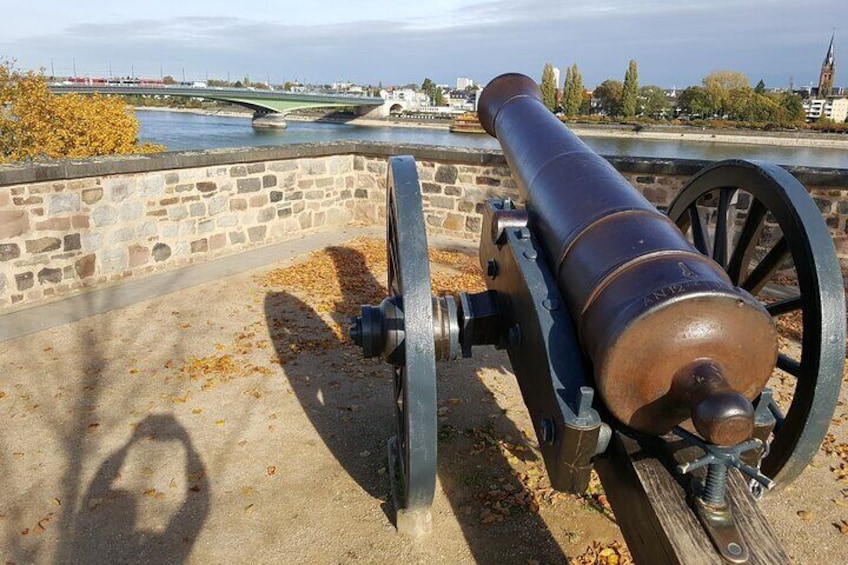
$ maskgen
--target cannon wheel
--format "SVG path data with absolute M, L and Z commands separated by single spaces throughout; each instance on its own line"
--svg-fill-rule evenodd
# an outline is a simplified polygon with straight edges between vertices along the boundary
M 395 480 L 393 488 L 398 515 L 397 526 L 401 533 L 415 535 L 428 532 L 430 525 L 430 507 L 433 498 L 436 472 L 437 424 L 435 350 L 432 321 L 433 317 L 427 241 L 419 181 L 414 159 L 410 156 L 398 156 L 389 160 L 386 207 L 387 227 L 388 292 L 390 297 L 401 297 L 403 314 L 403 356 L 393 368 L 397 434 L 389 443 L 390 468 Z
M 784 486 L 796 478 L 813 458 L 825 436 L 837 403 L 845 358 L 845 298 L 840 267 L 830 235 L 819 210 L 802 185 L 790 174 L 775 165 L 735 160 L 710 165 L 694 176 L 670 205 L 668 214 L 699 251 L 713 258 L 728 274 L 732 282 L 758 298 L 774 318 L 794 312 L 801 312 L 802 327 L 800 360 L 780 353 L 776 367 L 794 378 L 794 390 L 785 415 L 774 402 L 770 407 L 777 421 L 762 471 L 774 479 L 778 486 Z M 784 277 L 790 259 L 796 284 L 789 295 L 775 301 L 764 288 L 780 273 Z M 715 220 L 706 221 L 712 214 L 702 204 L 710 204 Z

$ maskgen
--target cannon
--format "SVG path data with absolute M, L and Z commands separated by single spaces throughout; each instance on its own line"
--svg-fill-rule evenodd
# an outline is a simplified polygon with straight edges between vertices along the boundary
M 828 230 L 817 208 L 802 185 L 785 170 L 770 164 L 732 160 L 709 165 L 690 180 L 664 213 L 657 210 L 604 159 L 592 151 L 543 105 L 535 81 L 517 73 L 496 77 L 484 90 L 479 103 L 481 125 L 500 142 L 524 207 L 509 199 L 491 199 L 484 206 L 479 255 L 488 290 L 481 293 L 431 297 L 426 235 L 416 165 L 410 156 L 390 159 L 387 184 L 388 297 L 378 306 L 365 306 L 351 324 L 350 336 L 367 357 L 380 356 L 393 366 L 397 432 L 388 444 L 399 530 L 413 535 L 428 531 L 436 470 L 436 362 L 471 356 L 473 347 L 487 344 L 506 349 L 532 421 L 553 488 L 578 493 L 586 489 L 592 467 L 596 466 L 616 514 L 633 511 L 618 490 L 623 466 L 637 459 L 659 460 L 679 484 L 687 475 L 685 501 L 720 557 L 730 563 L 780 561 L 781 551 L 765 559 L 749 547 L 750 536 L 740 524 L 753 506 L 728 493 L 736 476 L 745 476 L 750 496 L 790 483 L 806 466 L 821 445 L 837 402 L 845 355 L 845 299 L 840 267 Z M 802 329 L 796 354 L 779 352 L 780 316 L 801 316 Z M 777 374 L 794 381 L 789 402 L 778 403 L 767 384 Z M 619 518 L 626 540 L 636 546 L 642 533 L 628 532 L 638 520 Z M 633 555 L 645 562 L 660 562 L 638 548 Z M 654 504 L 644 484 L 639 486 L 647 504 Z

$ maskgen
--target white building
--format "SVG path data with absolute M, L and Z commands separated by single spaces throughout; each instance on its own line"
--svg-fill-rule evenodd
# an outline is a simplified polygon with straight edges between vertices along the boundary
M 474 83 L 472 79 L 465 77 L 460 77 L 456 79 L 456 90 L 463 90 L 474 86 Z
M 833 97 L 825 99 L 808 99 L 803 105 L 806 115 L 806 121 L 815 121 L 823 117 L 838 122 L 845 122 L 848 117 L 848 98 L 838 98 Z
M 560 89 L 560 69 L 557 67 L 553 67 L 553 72 L 555 84 L 555 87 L 557 90 Z

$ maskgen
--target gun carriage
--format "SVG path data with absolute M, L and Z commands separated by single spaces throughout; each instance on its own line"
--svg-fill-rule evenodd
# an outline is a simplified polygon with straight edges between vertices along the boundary
M 417 173 L 412 157 L 396 157 L 390 160 L 387 187 L 388 297 L 378 306 L 365 306 L 350 327 L 351 336 L 367 357 L 382 356 L 394 368 L 397 432 L 389 447 L 400 531 L 416 535 L 429 529 L 436 470 L 436 361 L 470 356 L 475 345 L 493 345 L 506 349 L 535 429 L 544 461 L 554 489 L 578 493 L 586 489 L 592 467 L 596 465 L 616 514 L 631 512 L 620 476 L 635 457 L 661 461 L 676 477 L 693 475 L 685 498 L 718 555 L 729 562 L 764 562 L 785 557 L 778 547 L 763 553 L 747 528 L 756 509 L 732 488 L 740 471 L 754 494 L 790 483 L 806 467 L 822 442 L 836 405 L 845 357 L 845 302 L 840 268 L 827 227 L 803 186 L 783 169 L 767 164 L 732 160 L 714 164 L 694 176 L 664 213 L 659 212 L 608 163 L 582 143 L 544 106 L 536 83 L 523 75 L 507 74 L 494 79 L 483 92 L 478 108 L 483 128 L 499 140 L 525 205 L 522 209 L 506 198 L 486 202 L 480 244 L 480 259 L 489 290 L 481 293 L 431 297 L 427 245 Z M 777 316 L 800 311 L 803 327 L 798 358 L 778 352 Z M 781 409 L 766 384 L 777 368 L 795 380 L 791 403 Z M 625 517 L 618 520 L 636 558 L 656 562 L 636 526 Z M 668 531 L 657 534 L 666 561 L 682 560 Z M 794 290 L 781 293 L 770 285 L 790 270 Z M 644 504 L 655 504 L 641 483 Z

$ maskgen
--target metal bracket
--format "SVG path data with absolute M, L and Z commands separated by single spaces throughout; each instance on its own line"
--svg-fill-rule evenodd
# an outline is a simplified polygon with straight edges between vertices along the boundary
M 582 492 L 588 487 L 592 457 L 604 450 L 610 437 L 609 430 L 593 407 L 594 391 L 592 382 L 587 375 L 571 317 L 541 250 L 529 229 L 527 211 L 519 210 L 509 200 L 489 200 L 486 204 L 481 235 L 480 256 L 481 264 L 488 275 L 487 284 L 496 297 L 501 329 L 499 343 L 507 350 L 526 405 L 530 413 L 543 457 L 553 487 L 561 491 Z

